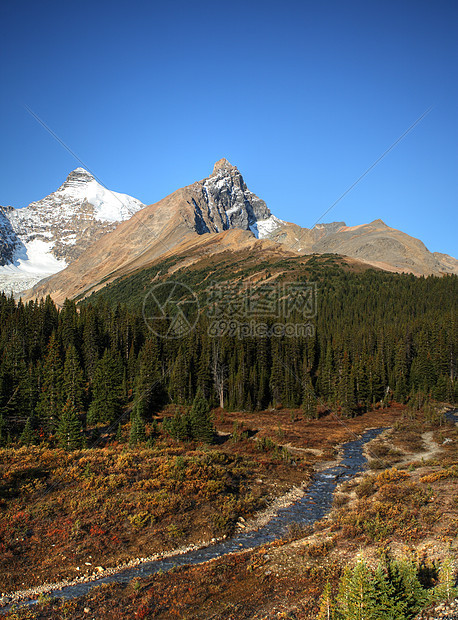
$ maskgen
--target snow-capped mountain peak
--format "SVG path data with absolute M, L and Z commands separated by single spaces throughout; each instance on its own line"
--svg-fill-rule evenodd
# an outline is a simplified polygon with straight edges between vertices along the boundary
M 130 218 L 133 214 L 144 206 L 140 201 L 126 194 L 119 193 L 108 189 L 101 185 L 94 177 L 94 176 L 82 167 L 78 167 L 69 174 L 65 182 L 52 194 L 46 198 L 53 197 L 64 200 L 78 201 L 85 200 L 94 206 L 95 210 L 94 217 L 100 221 L 105 222 L 120 222 Z M 44 201 L 39 201 L 40 202 L 31 204 L 39 204 Z
M 42 199 L 20 209 L 3 208 L 0 220 L 0 266 L 0 290 L 19 291 L 29 287 L 45 276 L 53 274 L 67 266 L 68 262 L 78 256 L 104 233 L 113 230 L 118 223 L 128 219 L 145 205 L 135 198 L 128 195 L 112 191 L 104 187 L 85 168 L 79 167 L 70 173 L 64 183 L 54 192 Z

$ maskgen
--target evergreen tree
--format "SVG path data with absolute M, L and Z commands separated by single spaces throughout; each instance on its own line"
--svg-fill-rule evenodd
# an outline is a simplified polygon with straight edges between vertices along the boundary
M 32 423 L 31 417 L 28 417 L 22 433 L 20 437 L 20 441 L 22 445 L 30 446 L 35 444 L 37 439 L 37 435 L 33 428 Z
M 57 434 L 59 446 L 67 450 L 72 450 L 81 448 L 82 444 L 82 429 L 81 424 L 78 418 L 78 414 L 76 409 L 69 399 L 67 400 L 62 410 L 57 429 Z
M 302 406 L 304 412 L 304 416 L 309 419 L 314 419 L 318 417 L 317 404 L 317 400 L 315 396 L 313 387 L 310 375 L 307 375 L 305 380 L 303 401 Z
M 117 428 L 117 430 L 115 438 L 118 443 L 121 443 L 123 439 L 122 426 L 121 422 L 119 422 Z
M 138 359 L 138 371 L 134 382 L 135 408 L 139 415 L 145 420 L 149 419 L 152 415 L 161 405 L 166 400 L 164 395 L 160 378 L 159 367 L 159 356 L 157 342 L 149 338 L 141 350 Z
M 145 425 L 144 421 L 138 412 L 135 412 L 132 418 L 131 423 L 131 428 L 129 438 L 129 443 L 131 447 L 146 440 L 146 436 Z
M 7 425 L 4 419 L 3 414 L 0 413 L 0 447 L 1 447 L 5 446 L 8 442 L 8 438 Z
M 76 348 L 72 343 L 68 348 L 66 354 L 64 366 L 63 385 L 63 397 L 64 401 L 69 401 L 77 411 L 83 411 L 84 386 L 83 371 L 80 365 Z
M 53 334 L 50 339 L 42 370 L 41 391 L 36 410 L 39 420 L 48 431 L 53 431 L 57 426 L 63 405 L 62 396 L 63 372 L 60 354 L 55 334 Z
M 107 349 L 98 363 L 96 367 L 92 386 L 93 398 L 88 411 L 88 423 L 92 424 L 112 422 L 121 415 L 124 399 L 122 386 L 123 374 L 123 368 L 121 358 L 119 354 Z
M 183 441 L 191 438 L 192 434 L 190 426 L 189 416 L 181 413 L 177 413 L 174 417 L 170 418 L 165 418 L 163 422 L 162 427 L 163 431 L 171 435 L 175 440 L 179 441 Z
M 172 367 L 170 379 L 170 387 L 169 387 L 173 402 L 180 404 L 186 404 L 187 400 L 188 386 L 188 380 L 189 374 L 186 360 L 186 356 L 181 346 Z
M 322 595 L 320 599 L 319 611 L 316 620 L 334 620 L 335 616 L 334 610 L 334 606 L 331 594 L 331 587 L 329 582 L 327 582 Z
M 348 610 L 346 620 L 378 620 L 377 616 L 376 601 L 376 591 L 372 579 L 371 571 L 363 560 L 359 560 L 352 571 L 348 586 Z
M 442 563 L 439 570 L 439 582 L 434 588 L 430 598 L 435 601 L 448 601 L 454 598 L 458 598 L 458 587 L 455 587 L 456 579 L 450 557 L 447 557 Z
M 75 302 L 71 300 L 67 299 L 64 302 L 62 309 L 59 316 L 59 325 L 58 334 L 65 349 L 71 346 L 75 347 L 79 344 L 78 339 L 78 315 Z
M 418 578 L 416 566 L 410 561 L 406 560 L 392 560 L 387 563 L 387 578 L 392 588 L 392 601 L 398 617 L 401 620 L 413 620 L 427 601 L 428 597 Z
M 214 440 L 215 435 L 215 431 L 211 417 L 210 408 L 208 402 L 205 398 L 200 390 L 198 390 L 189 413 L 189 419 L 191 434 L 193 438 L 210 443 Z

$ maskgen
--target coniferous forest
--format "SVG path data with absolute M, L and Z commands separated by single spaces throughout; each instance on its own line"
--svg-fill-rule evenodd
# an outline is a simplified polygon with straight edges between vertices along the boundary
M 222 405 L 229 410 L 263 410 L 280 405 L 301 408 L 312 418 L 329 409 L 351 418 L 379 401 L 413 402 L 419 395 L 448 403 L 457 401 L 456 363 L 457 329 L 455 318 L 458 279 L 454 276 L 421 278 L 377 272 L 352 273 L 333 268 L 319 277 L 317 311 L 313 336 L 215 337 L 209 334 L 209 318 L 202 312 L 195 328 L 181 339 L 162 339 L 148 329 L 137 306 L 119 304 L 107 293 L 79 305 L 68 299 L 59 310 L 50 298 L 25 304 L 2 295 L 0 301 L 0 439 L 2 446 L 14 442 L 29 444 L 52 437 L 57 444 L 68 449 L 79 447 L 88 435 L 81 432 L 102 423 L 116 428 L 120 421 L 132 420 L 134 442 L 144 437 L 144 424 L 168 402 L 190 406 L 198 395 L 200 418 L 189 419 L 182 429 L 168 425 L 169 432 L 209 439 L 208 409 Z

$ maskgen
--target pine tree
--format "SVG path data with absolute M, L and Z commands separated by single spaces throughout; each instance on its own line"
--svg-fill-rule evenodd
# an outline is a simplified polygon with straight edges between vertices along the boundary
M 376 605 L 375 618 L 383 618 L 383 620 L 401 620 L 400 612 L 397 608 L 396 602 L 394 598 L 394 589 L 392 585 L 388 580 L 386 572 L 382 563 L 380 563 L 375 570 L 373 577 L 373 583 L 376 593 Z
M 64 348 L 68 348 L 70 346 L 76 346 L 78 343 L 78 314 L 75 302 L 66 298 L 59 316 L 59 326 L 58 333 Z
M 135 408 L 139 415 L 145 420 L 149 419 L 165 400 L 161 383 L 159 369 L 159 356 L 157 344 L 154 340 L 149 339 L 145 344 L 141 350 L 138 359 L 138 370 L 134 382 Z
M 80 365 L 76 348 L 72 343 L 67 350 L 64 366 L 63 385 L 63 397 L 64 401 L 69 401 L 77 411 L 83 411 L 83 406 L 84 388 L 83 371 Z
M 20 438 L 20 441 L 22 445 L 30 446 L 35 444 L 37 439 L 37 435 L 33 428 L 32 423 L 31 417 L 28 417 Z
M 416 566 L 410 561 L 402 559 L 397 561 L 393 560 L 389 561 L 387 565 L 387 578 L 392 588 L 392 599 L 397 616 L 400 620 L 413 620 L 418 613 L 427 601 L 427 594 L 418 579 Z
M 131 428 L 129 438 L 129 445 L 133 446 L 146 440 L 146 436 L 145 425 L 144 421 L 138 412 L 135 412 L 132 418 L 131 424 Z
M 430 598 L 435 601 L 448 601 L 454 598 L 458 598 L 458 588 L 455 587 L 456 579 L 454 574 L 453 565 L 449 556 L 442 563 L 439 570 L 439 582 L 434 588 Z
M 341 620 L 346 620 L 349 618 L 350 610 L 350 594 L 352 573 L 350 567 L 346 566 L 344 570 L 343 574 L 339 582 L 338 591 L 336 601 L 337 617 Z
M 406 348 L 404 343 L 402 343 L 397 347 L 394 369 L 394 397 L 398 402 L 405 403 L 407 396 L 408 372 L 406 354 Z
M 191 428 L 190 427 L 189 416 L 181 413 L 177 413 L 174 417 L 170 418 L 165 418 L 162 424 L 162 430 L 167 433 L 171 435 L 175 440 L 180 441 L 184 441 L 191 438 L 192 436 Z
M 57 429 L 57 434 L 59 446 L 67 450 L 72 450 L 80 448 L 82 445 L 82 429 L 81 424 L 78 418 L 78 412 L 70 400 L 67 400 L 62 410 Z
M 87 417 L 89 424 L 96 424 L 102 422 L 112 422 L 121 415 L 122 409 L 124 402 L 122 385 L 123 375 L 123 370 L 121 358 L 119 354 L 107 349 L 101 359 L 97 364 L 94 374 L 92 389 L 93 393 L 93 400 L 89 408 Z
M 6 446 L 7 442 L 7 425 L 2 414 L 0 412 L 0 447 Z
M 181 346 L 180 348 L 174 362 L 170 378 L 170 391 L 174 402 L 178 404 L 186 404 L 188 387 L 187 379 L 189 375 L 186 360 L 186 356 Z
M 57 426 L 62 407 L 62 394 L 63 372 L 60 354 L 55 334 L 53 334 L 50 339 L 48 346 L 47 354 L 44 361 L 42 372 L 41 392 L 36 409 L 37 414 L 40 420 L 48 431 L 53 431 Z
M 315 396 L 313 387 L 310 375 L 307 375 L 305 380 L 303 401 L 302 406 L 304 412 L 304 416 L 309 419 L 314 419 L 318 417 L 317 404 L 317 400 Z
M 334 610 L 334 606 L 331 593 L 331 586 L 329 582 L 327 582 L 322 595 L 320 599 L 319 611 L 316 620 L 334 620 L 335 616 Z
M 118 443 L 121 443 L 123 439 L 122 426 L 121 422 L 119 422 L 118 425 L 116 434 L 115 439 Z
M 211 416 L 208 402 L 205 398 L 200 390 L 198 390 L 189 413 L 189 418 L 191 434 L 193 438 L 210 443 L 214 440 L 215 432 Z
M 360 560 L 351 571 L 345 573 L 340 585 L 338 599 L 339 611 L 345 620 L 381 620 L 377 617 L 376 602 L 376 591 L 372 579 L 371 571 L 364 561 Z

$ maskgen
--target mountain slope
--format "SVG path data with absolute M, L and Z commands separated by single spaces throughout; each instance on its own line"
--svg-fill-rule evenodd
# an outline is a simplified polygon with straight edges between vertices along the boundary
M 361 226 L 347 227 L 344 222 L 317 225 L 311 230 L 280 220 L 271 213 L 265 202 L 248 189 L 238 169 L 223 158 L 216 163 L 211 176 L 178 190 L 156 203 L 146 207 L 88 248 L 63 271 L 41 282 L 28 293 L 26 298 L 40 297 L 49 294 L 60 304 L 66 297 L 83 297 L 120 276 L 142 268 L 161 256 L 173 254 L 178 245 L 195 242 L 199 236 L 240 229 L 253 238 L 253 242 L 268 239 L 295 254 L 330 253 L 345 255 L 389 271 L 405 272 L 421 275 L 458 273 L 458 261 L 450 256 L 430 253 L 422 242 L 385 225 L 380 219 Z M 230 236 L 236 250 L 240 237 Z
M 2 206 L 0 216 L 0 289 L 11 291 L 19 291 L 29 287 L 44 277 L 62 270 L 69 263 L 76 258 L 105 233 L 114 229 L 120 221 L 124 221 L 144 206 L 140 201 L 128 195 L 110 191 L 99 184 L 92 175 L 81 167 L 71 172 L 64 183 L 54 192 L 44 198 L 21 209 Z
M 264 202 L 248 189 L 238 169 L 224 159 L 216 162 L 212 175 L 189 186 L 179 189 L 160 201 L 141 210 L 90 247 L 63 271 L 39 283 L 25 298 L 50 294 L 59 303 L 68 297 L 85 295 L 130 269 L 136 269 L 162 255 L 172 251 L 178 245 L 203 234 L 218 233 L 231 229 L 243 229 L 255 241 L 256 237 L 262 237 L 281 220 L 272 215 Z
M 337 222 L 330 224 L 319 224 L 312 229 L 302 228 L 294 224 L 284 223 L 275 227 L 268 236 L 272 240 L 285 244 L 289 248 L 308 253 L 332 253 L 350 256 L 389 271 L 411 273 L 418 276 L 423 275 L 440 275 L 450 273 L 458 274 L 458 260 L 445 254 L 431 253 L 421 241 L 385 224 L 382 220 L 378 219 L 370 223 L 349 227 L 343 222 Z

